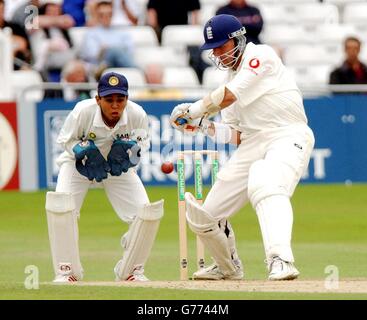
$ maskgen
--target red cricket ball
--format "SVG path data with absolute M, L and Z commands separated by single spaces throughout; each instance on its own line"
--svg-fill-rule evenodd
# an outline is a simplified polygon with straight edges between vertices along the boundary
M 163 173 L 168 174 L 169 174 L 174 170 L 174 166 L 172 162 L 166 161 L 168 162 L 164 162 L 161 166 L 161 169 Z

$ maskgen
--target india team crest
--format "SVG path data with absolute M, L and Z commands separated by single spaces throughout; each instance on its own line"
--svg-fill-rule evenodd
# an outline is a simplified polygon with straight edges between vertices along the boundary
M 88 136 L 89 136 L 89 138 L 93 140 L 96 139 L 96 134 L 92 132 L 90 132 Z
M 119 84 L 119 79 L 115 76 L 111 76 L 109 79 L 109 83 L 111 86 L 115 86 Z

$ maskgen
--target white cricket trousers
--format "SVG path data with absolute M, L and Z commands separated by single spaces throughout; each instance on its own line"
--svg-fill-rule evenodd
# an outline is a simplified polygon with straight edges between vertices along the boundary
M 302 175 L 308 164 L 314 144 L 314 137 L 311 129 L 306 124 L 296 124 L 290 126 L 265 130 L 248 136 L 244 138 L 238 148 L 219 172 L 217 180 L 206 197 L 203 207 L 215 220 L 227 219 L 234 214 L 251 200 L 253 206 L 257 213 L 263 237 L 266 254 L 268 258 L 278 252 L 283 252 L 284 260 L 293 261 L 293 257 L 290 246 L 293 218 L 293 214 L 290 199 Z M 249 182 L 261 191 L 261 196 L 258 201 L 249 195 Z M 281 192 L 270 192 L 279 187 Z
M 88 190 L 92 184 L 103 186 L 110 202 L 120 219 L 129 224 L 133 221 L 137 213 L 138 209 L 149 203 L 149 199 L 142 182 L 134 169 L 130 169 L 127 173 L 123 173 L 119 176 L 114 176 L 108 175 L 108 178 L 99 183 L 89 181 L 89 180 L 78 172 L 75 167 L 75 162 L 71 161 L 66 161 L 61 165 L 56 188 L 56 192 L 69 192 L 73 195 L 77 212 L 79 213 Z

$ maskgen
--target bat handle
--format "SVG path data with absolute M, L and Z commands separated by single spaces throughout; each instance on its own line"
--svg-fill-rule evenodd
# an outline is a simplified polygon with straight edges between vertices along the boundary
M 187 119 L 183 118 L 177 118 L 176 120 L 176 124 L 179 125 L 183 125 L 188 123 Z

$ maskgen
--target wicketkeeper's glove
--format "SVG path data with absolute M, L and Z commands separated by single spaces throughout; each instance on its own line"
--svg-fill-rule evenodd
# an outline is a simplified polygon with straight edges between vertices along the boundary
M 141 155 L 141 149 L 137 142 L 129 139 L 123 139 L 119 138 L 114 141 L 111 147 L 111 149 L 107 157 L 108 162 L 111 168 L 110 174 L 114 176 L 121 176 L 122 172 L 127 173 L 128 169 L 135 166 L 139 163 Z
M 91 181 L 94 179 L 98 182 L 101 182 L 102 180 L 107 178 L 107 174 L 110 170 L 110 166 L 104 158 L 97 147 L 92 140 L 87 140 L 79 143 L 73 147 L 73 151 L 75 155 L 76 163 L 76 168 L 80 174 L 86 177 Z

